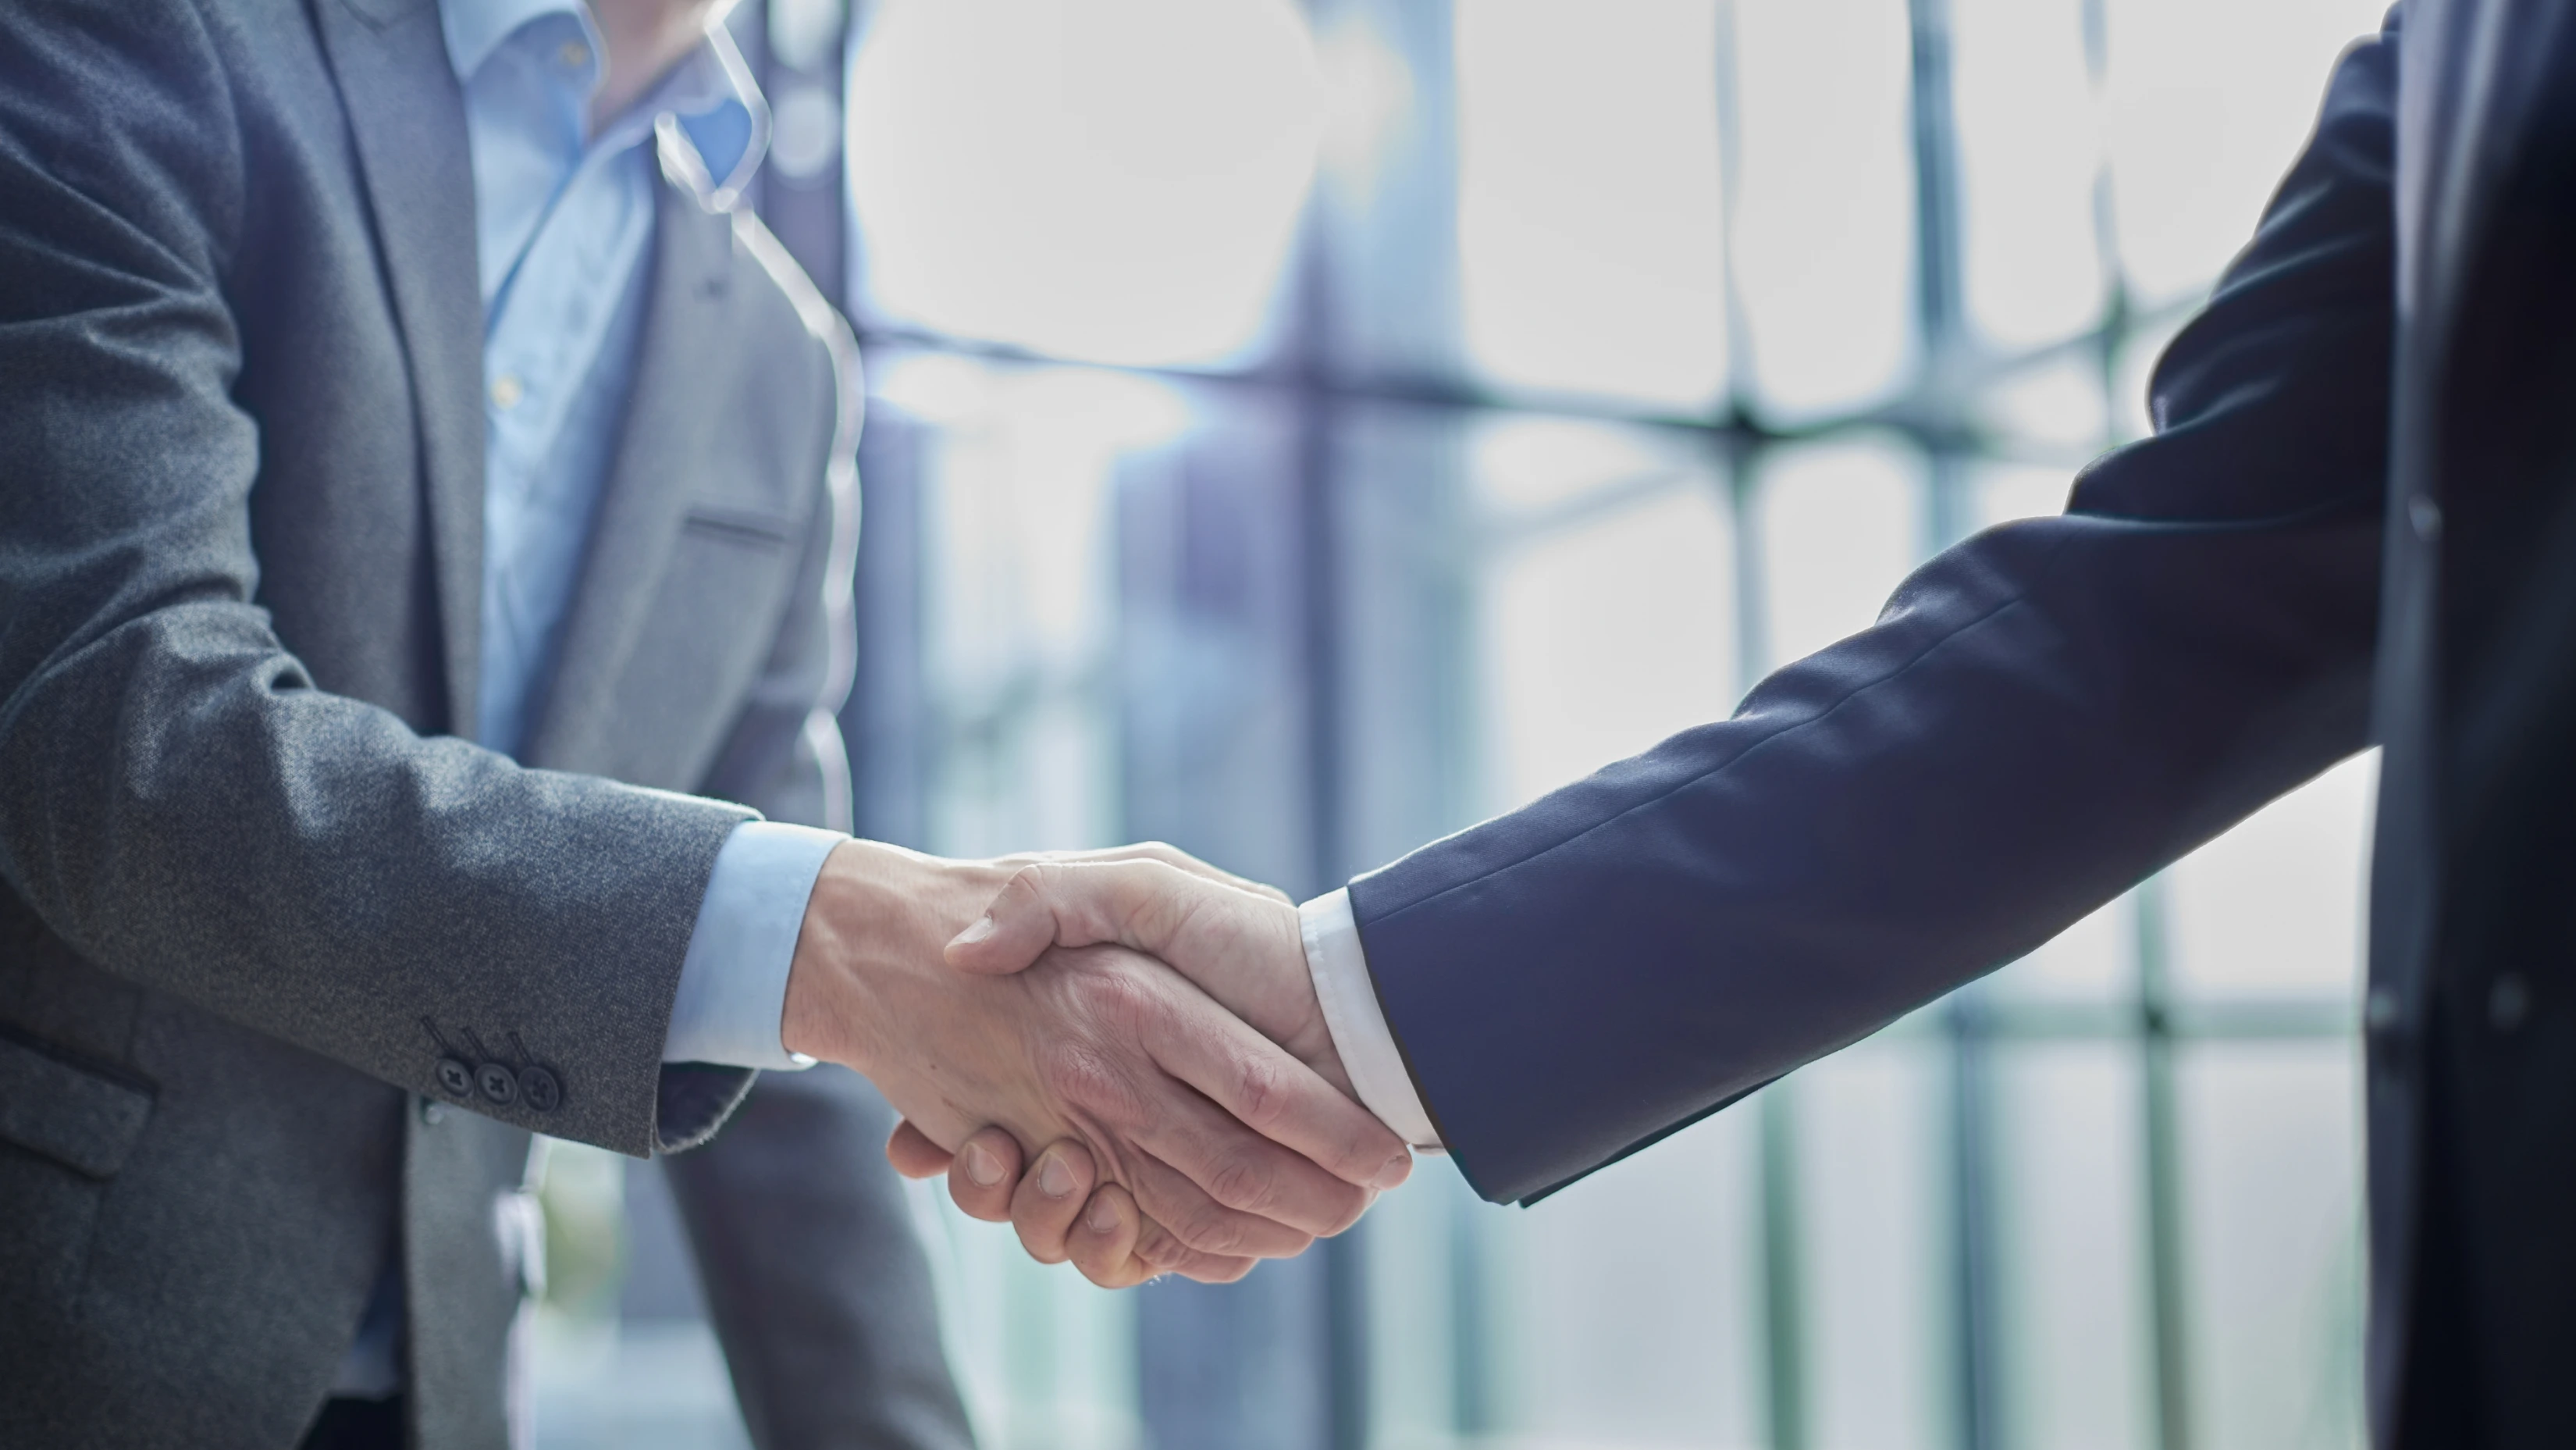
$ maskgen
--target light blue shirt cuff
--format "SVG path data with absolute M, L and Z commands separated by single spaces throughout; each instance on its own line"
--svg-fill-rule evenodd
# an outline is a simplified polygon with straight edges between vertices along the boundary
M 786 1051 L 780 1038 L 784 998 L 792 960 L 812 891 L 827 855 L 848 838 L 842 833 L 756 820 L 736 827 L 720 850 L 683 963 L 662 1060 L 767 1069 L 810 1067 L 813 1059 Z

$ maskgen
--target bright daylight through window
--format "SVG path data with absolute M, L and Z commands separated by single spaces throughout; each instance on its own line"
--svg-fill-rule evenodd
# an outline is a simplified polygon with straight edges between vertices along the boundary
M 1162 838 L 1303 895 L 1727 711 L 1762 672 L 1869 623 L 1899 578 L 1939 548 L 2007 518 L 2057 511 L 2084 460 L 2143 429 L 2146 367 L 2250 230 L 2344 44 L 2379 25 L 2382 0 L 875 0 L 852 9 L 846 108 L 852 309 L 870 369 L 861 689 L 851 716 L 865 833 L 958 854 Z M 2021 961 L 1529 1212 L 1486 1209 L 1436 1160 L 1346 1239 L 1226 1290 L 1170 1285 L 1113 1296 L 1025 1261 L 1009 1233 L 939 1210 L 933 1226 L 953 1352 L 991 1446 L 1780 1447 L 1784 1450 L 2273 1450 L 2361 1445 L 2357 926 L 2371 760 L 2334 770 Z

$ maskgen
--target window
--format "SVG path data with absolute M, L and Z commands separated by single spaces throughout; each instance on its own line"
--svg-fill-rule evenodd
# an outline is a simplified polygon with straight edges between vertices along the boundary
M 1160 837 L 1303 894 L 1726 711 L 1762 671 L 1866 624 L 1904 572 L 1979 527 L 2061 507 L 2076 466 L 2142 429 L 2145 368 L 2245 236 L 2304 135 L 2333 55 L 2379 22 L 2380 0 L 1249 0 L 875 0 L 850 17 L 851 306 L 871 367 L 861 685 L 850 711 L 865 831 L 939 851 L 977 852 Z M 1779 1446 L 1786 1450 L 2355 1446 L 2361 1442 L 2357 931 L 2371 762 L 2335 769 L 2015 965 L 1529 1212 L 1482 1206 L 1436 1161 L 1345 1239 L 1237 1285 L 1104 1294 L 1024 1261 L 1008 1233 L 945 1214 L 938 1251 L 954 1349 L 988 1443 L 1001 1447 Z

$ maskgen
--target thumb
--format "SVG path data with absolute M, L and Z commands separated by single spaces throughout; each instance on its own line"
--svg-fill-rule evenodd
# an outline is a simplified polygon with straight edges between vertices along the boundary
M 918 1179 L 933 1177 L 948 1171 L 952 1160 L 951 1152 L 939 1147 L 907 1119 L 899 1122 L 886 1144 L 885 1153 L 892 1167 L 904 1177 Z
M 1179 922 L 1168 906 L 1182 894 L 1206 883 L 1161 861 L 1140 860 L 1045 862 L 1025 866 L 1010 879 L 981 916 L 949 943 L 944 954 L 951 967 L 977 974 L 1003 975 L 1025 970 L 1050 948 L 1113 943 L 1158 956 L 1166 954 Z

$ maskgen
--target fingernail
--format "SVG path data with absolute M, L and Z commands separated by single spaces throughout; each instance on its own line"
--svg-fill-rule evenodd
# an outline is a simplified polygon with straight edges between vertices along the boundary
M 970 1144 L 962 1151 L 968 1176 L 977 1186 L 990 1187 L 998 1183 L 1002 1176 L 1002 1166 L 996 1156 L 980 1145 Z
M 1040 1169 L 1038 1185 L 1042 1193 L 1051 1198 L 1060 1198 L 1068 1194 L 1074 1184 L 1069 1168 L 1060 1157 L 1050 1155 Z
M 1409 1177 L 1411 1158 L 1409 1152 L 1401 1152 L 1383 1166 L 1371 1183 L 1378 1189 L 1390 1189 L 1400 1185 Z
M 980 917 L 956 936 L 955 943 L 969 945 L 979 943 L 991 937 L 998 928 L 994 918 L 988 914 Z
M 1112 1203 L 1105 1199 L 1094 1200 L 1087 1212 L 1084 1220 L 1091 1231 L 1104 1236 L 1114 1233 L 1119 1225 L 1119 1216 Z

